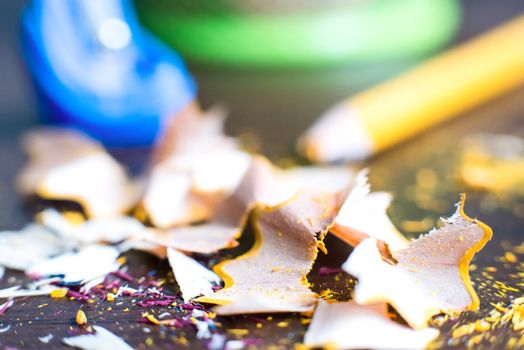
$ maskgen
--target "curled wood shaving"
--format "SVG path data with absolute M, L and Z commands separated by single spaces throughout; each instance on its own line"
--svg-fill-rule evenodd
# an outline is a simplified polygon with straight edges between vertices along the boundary
M 444 227 L 434 230 L 412 242 L 405 249 L 391 250 L 391 254 L 398 263 L 393 265 L 384 260 L 377 246 L 377 240 L 370 237 L 358 245 L 343 266 L 346 271 L 359 279 L 354 292 L 354 299 L 357 303 L 364 304 L 379 302 L 389 302 L 413 328 L 422 328 L 426 326 L 428 318 L 440 312 L 455 313 L 467 310 L 476 310 L 479 305 L 479 299 L 470 282 L 468 266 L 472 258 L 486 243 L 491 238 L 492 232 L 488 226 L 465 215 L 463 208 L 464 196 L 455 214 L 444 222 Z

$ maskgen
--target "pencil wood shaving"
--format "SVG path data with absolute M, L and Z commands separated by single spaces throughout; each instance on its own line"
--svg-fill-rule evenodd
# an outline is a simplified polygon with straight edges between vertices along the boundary
M 168 259 L 177 283 L 179 285 L 184 301 L 188 302 L 196 297 L 213 293 L 213 286 L 220 286 L 221 280 L 217 275 L 203 266 L 195 260 L 176 250 L 169 248 L 167 252 Z
M 282 171 L 282 181 L 288 186 L 295 189 L 297 192 L 302 191 L 311 191 L 323 193 L 336 193 L 344 190 L 354 181 L 356 170 L 348 166 L 302 166 L 300 167 L 293 167 Z
M 0 265 L 17 270 L 24 270 L 35 264 L 48 259 L 48 258 L 66 251 L 66 242 L 63 242 L 59 237 L 40 225 L 35 224 L 31 224 L 18 231 L 5 231 L 0 233 Z
M 368 191 L 353 191 L 345 202 L 335 220 L 336 224 L 352 229 L 347 232 L 356 235 L 360 232 L 380 240 L 386 241 L 391 249 L 400 249 L 408 246 L 408 240 L 400 233 L 396 229 L 386 213 L 387 209 L 391 203 L 392 197 L 389 193 L 383 192 L 375 192 L 369 193 L 369 187 L 367 187 Z M 354 238 L 358 241 L 357 237 Z
M 66 345 L 86 350 L 132 350 L 133 348 L 127 344 L 124 340 L 102 327 L 98 326 L 92 326 L 96 333 L 92 334 L 81 335 L 73 337 L 65 338 L 61 341 Z
M 119 252 L 116 248 L 108 246 L 94 245 L 90 245 L 76 252 L 69 252 L 38 263 L 27 269 L 26 273 L 31 276 L 40 277 L 59 276 L 63 284 L 81 284 L 99 277 L 102 277 L 113 271 L 116 271 L 119 267 L 117 260 Z
M 255 211 L 254 222 L 256 233 L 256 241 L 253 248 L 245 254 L 235 259 L 221 263 L 215 267 L 215 271 L 225 281 L 225 288 L 207 297 L 203 297 L 196 300 L 220 305 L 215 309 L 218 314 L 237 314 L 275 312 L 300 312 L 312 310 L 317 296 L 309 290 L 306 277 L 317 255 L 318 245 L 323 239 L 333 220 L 337 207 L 337 203 L 334 197 L 329 195 L 318 196 L 305 193 L 275 208 L 260 208 Z
M 50 285 L 41 285 L 43 286 L 38 286 L 34 288 L 30 289 L 21 288 L 21 286 L 16 286 L 3 289 L 0 289 L 0 299 L 5 298 L 10 298 L 25 297 L 36 296 L 47 295 L 56 290 L 60 288 Z
M 130 182 L 125 171 L 98 143 L 75 131 L 60 129 L 42 129 L 28 134 L 24 140 L 24 147 L 30 159 L 29 164 L 23 169 L 18 178 L 17 184 L 20 191 L 27 195 L 35 194 L 45 199 L 64 200 L 69 200 L 80 203 L 90 217 L 110 217 L 119 215 L 130 209 L 136 201 L 137 189 L 135 185 Z
M 175 228 L 164 232 L 160 231 L 147 233 L 138 237 L 148 241 L 187 252 L 194 252 L 208 254 L 221 249 L 233 247 L 237 244 L 235 239 L 241 234 L 249 213 L 254 208 L 258 206 L 274 206 L 292 197 L 295 191 L 286 187 L 280 182 L 276 171 L 268 161 L 261 157 L 254 157 L 240 184 L 231 196 L 222 202 L 209 222 L 199 225 Z
M 189 173 L 175 168 L 172 169 L 169 165 L 163 165 L 155 168 L 152 172 L 147 190 L 142 200 L 141 208 L 145 211 L 150 221 L 157 227 L 167 227 L 175 225 L 187 224 L 209 218 L 212 212 L 212 208 L 205 204 L 207 203 L 191 192 L 191 179 Z
M 152 169 L 147 189 L 142 202 L 142 208 L 154 225 L 164 228 L 188 224 L 211 218 L 213 210 L 220 201 L 232 193 L 241 180 L 250 163 L 250 155 L 238 149 L 236 141 L 223 133 L 224 115 L 217 111 L 211 111 L 206 114 L 196 111 L 192 113 L 186 113 L 172 122 L 167 134 L 156 151 L 156 162 Z
M 48 229 L 70 242 L 75 242 L 80 245 L 99 243 L 116 243 L 124 240 L 127 238 L 140 233 L 147 229 L 140 221 L 132 217 L 124 216 L 109 218 L 95 218 L 79 223 L 71 223 L 60 213 L 53 209 L 47 209 L 37 214 L 37 220 Z
M 439 331 L 431 328 L 420 330 L 413 330 L 388 318 L 387 307 L 385 303 L 366 305 L 360 305 L 353 302 L 340 302 L 330 303 L 320 300 L 304 338 L 304 344 L 310 347 L 336 349 L 423 349 L 439 335 Z
M 426 326 L 428 318 L 440 312 L 457 313 L 467 310 L 476 310 L 479 305 L 479 299 L 471 284 L 469 276 L 469 264 L 475 253 L 479 251 L 492 236 L 491 229 L 484 224 L 466 216 L 463 210 L 464 196 L 455 214 L 444 222 L 444 227 L 432 231 L 409 244 L 406 248 L 390 252 L 397 264 L 393 264 L 385 261 L 377 246 L 377 240 L 370 237 L 358 245 L 344 264 L 343 269 L 359 279 L 354 292 L 354 300 L 360 304 L 369 304 L 379 302 L 389 302 L 413 328 L 419 329 Z

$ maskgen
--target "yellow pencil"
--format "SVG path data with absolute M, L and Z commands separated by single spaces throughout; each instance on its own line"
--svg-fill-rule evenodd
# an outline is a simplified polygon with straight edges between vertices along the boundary
M 457 115 L 506 92 L 524 83 L 524 16 L 520 16 L 515 19 L 462 45 L 443 53 L 402 75 L 356 95 L 332 107 L 301 137 L 298 148 L 312 160 L 320 162 L 362 159 L 402 141 L 444 120 Z

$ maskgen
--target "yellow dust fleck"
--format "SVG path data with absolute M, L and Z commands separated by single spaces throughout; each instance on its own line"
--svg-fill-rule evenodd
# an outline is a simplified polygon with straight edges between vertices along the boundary
M 122 256 L 117 259 L 117 263 L 120 265 L 124 265 L 127 261 L 127 258 L 124 256 Z
M 129 312 L 129 308 L 126 308 L 122 311 L 125 312 Z
M 452 336 L 453 338 L 457 338 L 461 337 L 465 335 L 468 335 L 474 332 L 475 330 L 475 323 L 470 323 L 458 327 L 453 330 L 452 332 Z
M 294 350 L 309 350 L 309 347 L 301 343 L 295 343 L 294 346 Z
M 311 318 L 302 318 L 301 320 L 301 324 L 303 325 L 307 325 L 311 323 Z
M 112 293 L 108 293 L 106 297 L 107 301 L 113 302 L 115 299 L 115 295 Z
M 112 307 L 109 307 L 105 310 L 110 311 L 112 310 Z
M 328 254 L 327 248 L 326 247 L 323 241 L 318 241 L 317 246 L 324 254 Z
M 237 335 L 240 336 L 249 334 L 249 331 L 246 329 L 228 329 L 227 332 L 233 335 Z
M 178 343 L 183 345 L 187 345 L 188 343 L 188 342 L 187 338 L 183 337 L 179 337 L 181 338 L 178 338 Z
M 480 332 L 488 331 L 491 327 L 491 324 L 488 322 L 484 320 L 478 320 L 476 321 L 475 322 L 475 331 Z
M 470 349 L 471 348 L 479 344 L 482 340 L 484 336 L 484 334 L 480 334 L 472 337 L 468 340 L 467 345 Z
M 489 272 L 497 272 L 497 268 L 493 267 L 487 267 L 485 270 Z
M 79 309 L 77 312 L 76 317 L 76 323 L 81 326 L 87 324 L 87 318 L 83 310 Z
M 154 343 L 153 339 L 150 337 L 148 337 L 147 339 L 146 337 L 145 344 L 148 346 L 152 346 Z
M 40 308 L 38 309 L 48 306 L 48 303 L 44 303 L 44 304 L 37 305 L 39 306 L 36 308 Z
M 56 289 L 50 292 L 50 297 L 53 298 L 62 298 L 66 296 L 68 291 L 67 289 Z
M 145 314 L 141 315 L 146 318 L 152 323 L 156 325 L 159 325 L 160 323 L 153 315 L 145 313 Z
M 517 258 L 516 255 L 510 252 L 506 252 L 504 255 L 504 259 L 509 263 L 515 263 L 517 262 Z
M 256 327 L 257 329 L 261 329 L 263 326 L 263 324 L 259 322 L 256 324 Z
M 491 307 L 492 306 L 499 311 L 503 313 L 507 313 L 509 310 L 506 308 L 500 305 L 500 303 L 496 303 L 496 304 L 492 302 L 490 302 Z
M 495 281 L 495 288 L 504 290 L 508 291 L 519 292 L 519 290 L 515 288 L 508 286 L 503 283 L 499 281 Z
M 271 270 L 273 272 L 278 272 L 282 269 L 279 267 L 272 267 Z
M 338 293 L 329 289 L 325 289 L 327 290 L 323 290 L 319 295 L 322 299 L 329 300 L 335 298 Z
M 279 328 L 284 328 L 288 326 L 288 322 L 284 321 L 279 322 L 277 325 Z
M 95 301 L 93 299 L 89 299 L 87 302 L 90 304 L 93 304 Z

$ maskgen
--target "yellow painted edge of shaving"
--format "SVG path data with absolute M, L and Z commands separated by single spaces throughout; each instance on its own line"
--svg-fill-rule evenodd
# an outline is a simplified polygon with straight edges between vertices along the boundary
M 235 283 L 234 279 L 228 273 L 224 271 L 224 268 L 227 264 L 241 260 L 254 255 L 259 251 L 262 244 L 262 238 L 260 233 L 260 229 L 257 223 L 256 217 L 258 216 L 257 209 L 253 214 L 253 222 L 255 234 L 255 241 L 253 245 L 250 250 L 236 258 L 232 259 L 225 260 L 219 263 L 213 267 L 213 271 L 224 281 L 224 288 L 221 290 L 224 290 L 232 287 Z M 201 302 L 219 305 L 226 305 L 231 303 L 232 301 L 203 296 L 194 300 Z M 242 227 L 244 227 L 247 221 L 248 213 L 243 220 Z M 241 231 L 240 229 L 235 238 L 239 238 Z
M 61 195 L 57 196 L 47 189 L 44 185 L 40 185 L 35 192 L 35 194 L 44 199 L 51 200 L 64 200 L 73 202 L 77 203 L 81 206 L 85 213 L 88 218 L 94 217 L 94 214 L 87 200 L 79 196 L 73 195 Z
M 471 218 L 464 213 L 464 206 L 467 194 L 463 193 L 457 209 L 462 218 L 478 225 L 484 230 L 484 238 L 467 250 L 463 257 L 461 258 L 459 266 L 459 271 L 464 282 L 466 288 L 472 299 L 471 303 L 468 307 L 467 311 L 474 311 L 478 309 L 480 305 L 480 300 L 471 283 L 469 272 L 469 266 L 472 259 L 477 252 L 479 252 L 492 237 L 493 233 L 492 229 L 484 223 L 476 219 Z

